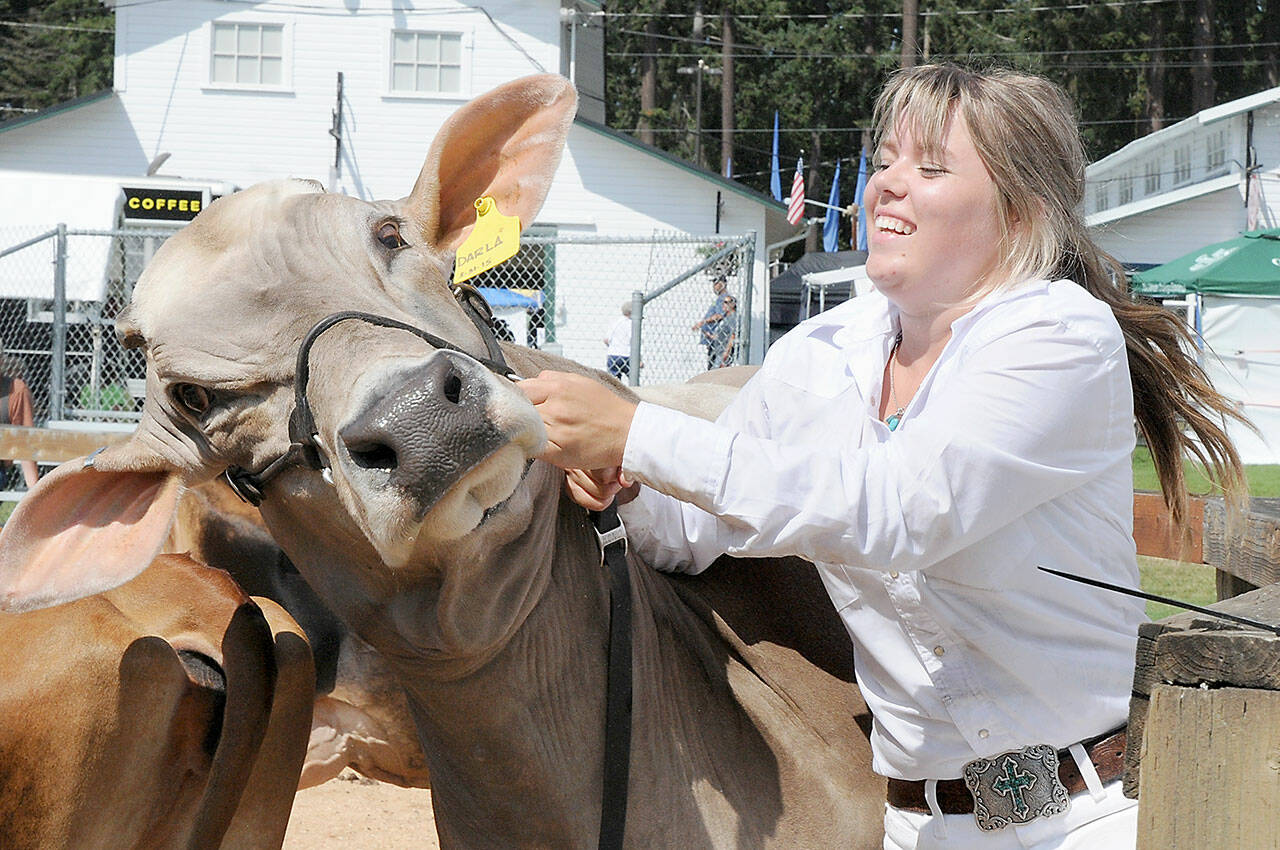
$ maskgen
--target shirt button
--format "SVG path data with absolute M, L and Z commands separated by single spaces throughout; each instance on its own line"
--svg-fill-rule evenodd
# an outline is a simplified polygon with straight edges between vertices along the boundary
M 989 732 L 986 728 L 978 730 L 978 736 L 983 739 L 989 738 Z
M 932 649 L 935 656 L 942 657 L 945 653 L 944 647 L 940 646 L 936 646 Z
M 896 571 L 890 571 L 889 575 L 891 579 L 896 579 L 899 577 L 899 573 Z

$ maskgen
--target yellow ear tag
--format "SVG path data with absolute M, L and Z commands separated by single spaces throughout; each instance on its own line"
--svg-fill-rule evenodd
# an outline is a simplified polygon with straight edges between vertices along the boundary
M 459 248 L 456 255 L 454 282 L 460 283 L 485 271 L 511 258 L 518 252 L 521 228 L 518 216 L 505 216 L 499 212 L 492 197 L 486 196 L 473 202 L 477 212 L 477 221 L 472 231 Z

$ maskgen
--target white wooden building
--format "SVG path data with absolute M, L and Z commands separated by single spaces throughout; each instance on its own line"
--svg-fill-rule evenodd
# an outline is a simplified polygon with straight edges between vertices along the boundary
M 1129 144 L 1088 167 L 1086 218 L 1099 244 L 1133 269 L 1158 265 L 1237 236 L 1242 231 L 1276 227 L 1280 214 L 1280 91 L 1280 86 L 1202 111 L 1193 116 Z M 1276 269 L 1274 293 L 1193 293 L 1163 302 L 1168 306 L 1186 310 L 1188 323 L 1195 331 L 1202 350 L 1201 362 L 1216 387 L 1232 400 L 1257 428 L 1258 433 L 1230 421 L 1227 428 L 1245 463 L 1280 464 L 1280 358 L 1275 341 L 1280 329 L 1280 269 Z
M 1090 165 L 1086 173 L 1085 218 L 1099 244 L 1124 263 L 1141 268 L 1164 263 L 1201 246 L 1229 239 L 1246 229 L 1277 226 L 1280 215 L 1280 91 L 1279 87 L 1211 108 L 1137 140 Z
M 212 192 L 285 176 L 315 178 L 332 190 L 367 199 L 403 197 L 413 184 L 437 127 L 461 103 L 503 82 L 532 73 L 559 71 L 576 82 L 581 102 L 554 185 L 533 230 L 541 234 L 755 234 L 750 360 L 762 357 L 766 323 L 766 246 L 796 233 L 785 221 L 785 208 L 765 195 L 659 151 L 604 126 L 603 18 L 590 0 L 494 0 L 481 8 L 456 0 L 269 0 L 265 2 L 186 0 L 141 4 L 103 0 L 116 14 L 114 89 L 0 125 L 0 230 L 19 223 L 28 229 L 55 224 L 74 213 L 56 202 L 18 208 L 14 186 L 80 174 L 95 186 L 113 179 L 126 186 L 151 173 L 149 185 L 192 183 Z M 600 275 L 559 265 L 559 309 L 578 303 L 560 323 L 566 355 L 604 363 L 599 328 L 617 312 L 619 299 L 649 284 L 618 277 L 602 287 Z M 93 202 L 74 219 L 76 226 L 113 226 L 120 211 Z

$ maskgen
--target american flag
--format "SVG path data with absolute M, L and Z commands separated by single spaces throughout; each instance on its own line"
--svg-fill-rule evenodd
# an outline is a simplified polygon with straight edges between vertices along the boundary
M 787 217 L 787 221 L 793 225 L 797 225 L 804 215 L 805 193 L 805 187 L 803 175 L 803 160 L 801 156 L 798 160 L 791 187 Z

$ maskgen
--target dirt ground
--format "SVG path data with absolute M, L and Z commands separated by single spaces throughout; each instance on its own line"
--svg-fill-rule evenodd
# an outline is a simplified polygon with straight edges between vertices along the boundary
M 296 796 L 283 850 L 439 850 L 433 819 L 430 791 L 425 789 L 406 789 L 368 779 L 348 770 L 335 779 L 318 786 L 301 791 Z

